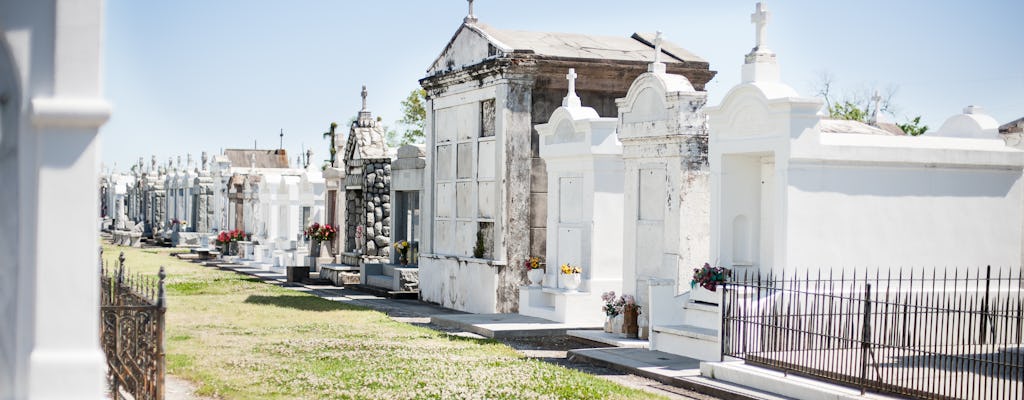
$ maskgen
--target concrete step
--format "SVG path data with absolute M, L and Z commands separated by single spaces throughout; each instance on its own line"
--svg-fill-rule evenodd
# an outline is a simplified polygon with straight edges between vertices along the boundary
M 372 286 L 382 288 L 390 290 L 396 289 L 392 287 L 394 281 L 392 276 L 384 275 L 367 275 L 365 285 Z
M 718 340 L 718 330 L 690 325 L 657 325 L 652 328 L 650 337 L 651 349 L 707 361 L 720 361 L 720 344 Z

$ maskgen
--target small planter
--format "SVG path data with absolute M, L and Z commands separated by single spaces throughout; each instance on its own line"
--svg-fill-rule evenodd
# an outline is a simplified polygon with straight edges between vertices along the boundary
M 532 269 L 528 270 L 527 275 L 531 283 L 530 286 L 537 287 L 541 286 L 545 273 L 543 269 Z
M 723 287 L 723 286 L 719 284 L 714 292 L 699 286 L 693 287 L 691 291 L 690 300 L 693 301 L 702 303 L 718 305 L 720 303 Z
M 624 318 L 623 323 L 623 330 L 627 338 L 638 338 L 639 329 L 638 322 L 639 310 L 635 307 L 626 306 L 623 313 Z
M 561 282 L 561 287 L 567 291 L 571 293 L 576 292 L 580 285 L 582 280 L 581 274 L 561 274 L 559 275 Z

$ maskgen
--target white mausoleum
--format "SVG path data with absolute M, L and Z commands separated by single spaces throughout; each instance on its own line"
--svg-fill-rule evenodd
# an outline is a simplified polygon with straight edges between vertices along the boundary
M 536 126 L 540 139 L 540 154 L 547 166 L 547 268 L 542 286 L 524 286 L 520 288 L 519 313 L 561 322 L 599 326 L 603 321 L 601 294 L 606 291 L 622 291 L 622 244 L 623 176 L 622 148 L 615 133 L 617 118 L 602 117 L 592 108 L 583 106 L 575 91 L 576 70 L 570 69 L 567 77 L 569 84 L 568 94 L 546 123 Z M 577 291 L 566 291 L 559 282 L 559 266 L 565 263 L 582 267 L 582 283 Z

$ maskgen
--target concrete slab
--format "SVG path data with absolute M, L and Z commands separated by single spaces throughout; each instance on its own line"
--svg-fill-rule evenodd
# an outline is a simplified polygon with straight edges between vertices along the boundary
M 746 364 L 742 361 L 728 361 L 724 362 L 705 362 L 701 367 L 703 375 L 714 377 L 714 381 L 721 385 L 737 385 L 741 384 L 747 387 L 765 392 L 770 392 L 789 398 L 812 399 L 849 400 L 885 400 L 894 399 L 898 397 L 890 397 L 872 393 L 861 395 L 859 390 L 837 385 L 830 384 L 825 382 Z
M 787 398 L 735 384 L 721 382 L 700 375 L 701 361 L 668 353 L 635 348 L 597 348 L 569 350 L 569 360 L 575 362 L 582 361 L 611 368 L 658 381 L 665 384 L 709 395 L 723 399 L 756 400 L 782 400 Z
M 565 333 L 569 336 L 587 340 L 590 341 L 605 344 L 610 346 L 626 348 L 638 348 L 645 349 L 649 348 L 649 342 L 646 340 L 625 338 L 620 334 L 604 332 L 603 330 L 570 330 Z
M 546 319 L 515 314 L 449 314 L 431 316 L 431 323 L 475 333 L 488 338 L 549 336 L 564 336 L 568 330 L 574 330 L 596 328 L 592 326 L 580 324 L 569 324 L 551 321 Z

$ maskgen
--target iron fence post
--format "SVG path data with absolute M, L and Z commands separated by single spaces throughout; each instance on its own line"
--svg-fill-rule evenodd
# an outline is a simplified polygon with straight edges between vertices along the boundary
M 986 333 L 987 329 L 989 306 L 988 308 L 990 292 L 991 265 L 986 266 L 985 293 L 981 307 L 980 326 L 980 344 L 987 344 L 987 335 Z
M 721 284 L 722 290 L 721 299 L 719 307 L 719 311 L 721 316 L 720 335 L 720 362 L 724 362 L 724 358 L 726 349 L 726 334 L 727 330 L 726 309 L 726 295 L 727 285 L 723 283 Z
M 861 395 L 865 394 L 867 383 L 868 359 L 870 350 L 871 330 L 870 326 L 871 310 L 871 283 L 865 283 L 864 304 L 864 315 L 863 317 L 861 345 L 862 349 L 861 362 Z

